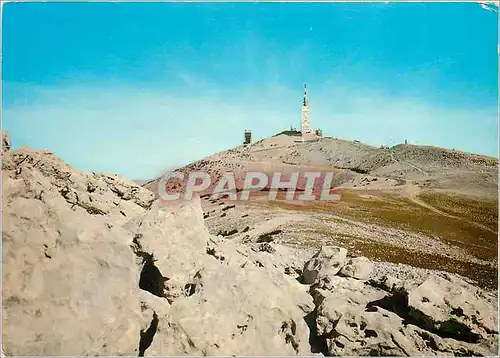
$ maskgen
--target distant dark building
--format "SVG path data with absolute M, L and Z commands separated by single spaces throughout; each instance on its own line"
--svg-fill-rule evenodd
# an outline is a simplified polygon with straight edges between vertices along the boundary
M 245 130 L 244 137 L 244 143 L 242 144 L 247 145 L 251 143 L 251 131 L 247 130 Z

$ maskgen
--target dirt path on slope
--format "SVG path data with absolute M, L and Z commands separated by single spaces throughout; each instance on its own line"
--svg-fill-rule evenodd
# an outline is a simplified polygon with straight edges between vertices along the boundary
M 429 174 L 421 168 L 409 162 L 405 161 L 401 161 L 394 158 L 394 154 L 391 150 L 389 153 L 389 154 L 393 162 L 400 164 L 405 164 L 411 167 L 419 172 L 425 176 L 428 176 Z
M 486 226 L 476 222 L 468 220 L 463 217 L 453 215 L 445 212 L 429 204 L 418 198 L 418 194 L 421 192 L 421 188 L 414 184 L 410 183 L 402 190 L 403 195 L 409 199 L 409 200 L 418 205 L 434 212 L 440 215 L 450 218 L 467 222 L 467 223 L 477 227 L 484 230 L 488 231 L 494 234 L 498 232 Z

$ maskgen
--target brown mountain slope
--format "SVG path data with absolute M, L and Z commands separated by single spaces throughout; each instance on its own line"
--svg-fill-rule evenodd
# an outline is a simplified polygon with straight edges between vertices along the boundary
M 282 134 L 258 141 L 249 146 L 240 146 L 208 157 L 184 167 L 182 171 L 202 170 L 217 176 L 226 171 L 274 171 L 289 172 L 309 170 L 331 171 L 335 173 L 333 184 L 341 194 L 340 203 L 265 201 L 267 193 L 261 192 L 248 202 L 204 199 L 205 220 L 212 233 L 255 240 L 268 232 L 277 233 L 269 239 L 294 245 L 312 247 L 327 243 L 347 246 L 370 258 L 453 272 L 472 278 L 484 286 L 495 287 L 497 282 L 498 162 L 496 158 L 436 147 L 402 144 L 386 149 L 378 148 L 358 142 L 326 137 L 303 143 L 298 136 Z M 157 180 L 145 184 L 151 190 L 156 191 Z
M 400 144 L 388 149 L 381 149 L 358 142 L 326 137 L 311 142 L 301 142 L 300 137 L 283 134 L 264 139 L 249 146 L 241 146 L 207 157 L 183 168 L 189 170 L 202 170 L 213 173 L 235 170 L 247 171 L 252 170 L 285 170 L 296 171 L 298 166 L 325 171 L 336 171 L 334 186 L 357 187 L 364 174 L 384 179 L 384 185 L 370 185 L 380 189 L 389 189 L 408 182 L 423 188 L 441 189 L 464 194 L 468 196 L 477 196 L 493 200 L 497 195 L 497 170 L 498 160 L 495 158 L 435 147 Z M 156 181 L 145 183 L 149 189 L 155 190 Z
M 77 171 L 48 150 L 11 149 L 4 140 L 2 151 L 2 356 L 266 356 L 443 356 L 498 356 L 497 290 L 484 290 L 456 275 L 358 257 L 361 248 L 369 254 L 378 252 L 397 262 L 397 256 L 414 250 L 413 259 L 434 262 L 447 253 L 453 266 L 479 268 L 488 266 L 467 254 L 460 247 L 427 235 L 422 208 L 396 197 L 370 198 L 352 190 L 343 190 L 343 200 L 337 207 L 312 203 L 302 207 L 280 207 L 277 202 L 251 201 L 246 208 L 198 197 L 188 202 L 162 203 L 156 200 L 153 193 L 124 178 L 114 175 Z M 492 223 L 481 205 L 466 204 L 471 213 L 466 213 L 451 202 L 425 202 L 448 216 L 477 215 L 488 228 Z M 402 215 L 390 217 L 393 226 L 362 222 L 367 208 L 371 208 L 373 218 L 400 211 Z M 422 234 L 396 228 L 409 214 L 422 229 Z M 234 224 L 233 233 L 209 234 L 206 225 L 212 230 Z M 324 245 L 335 241 L 344 243 L 343 247 Z M 409 244 L 407 251 L 398 248 L 401 242 Z M 310 247 L 293 249 L 292 244 Z M 283 240 L 287 245 L 272 243 Z

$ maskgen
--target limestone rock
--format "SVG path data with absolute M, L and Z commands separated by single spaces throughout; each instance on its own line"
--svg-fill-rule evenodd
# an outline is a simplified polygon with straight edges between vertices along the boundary
M 2 131 L 2 152 L 5 152 L 10 150 L 11 148 L 11 143 L 10 138 L 7 131 Z
M 201 355 L 309 355 L 308 335 L 309 331 L 303 317 L 307 314 L 299 306 L 312 307 L 311 298 L 299 283 L 277 271 L 264 269 L 249 262 L 242 268 L 231 264 L 227 265 L 214 261 L 198 273 L 198 280 L 190 295 L 175 300 L 172 304 L 169 317 L 159 322 L 159 331 L 147 353 L 149 355 L 183 355 L 188 354 Z
M 122 223 L 128 221 L 130 217 L 142 213 L 155 199 L 154 193 L 140 187 L 133 182 L 120 177 L 101 174 L 82 172 L 75 170 L 50 152 L 43 150 L 33 150 L 29 148 L 23 148 L 19 150 L 4 153 L 2 164 L 5 172 L 4 180 L 8 180 L 4 189 L 8 191 L 15 187 L 19 191 L 19 195 L 30 198 L 35 198 L 44 202 L 63 199 L 72 211 L 81 211 Z M 117 186 L 125 190 L 135 190 L 131 200 L 122 200 Z
M 326 353 L 333 355 L 383 355 L 400 356 L 453 354 L 458 355 L 495 355 L 499 349 L 494 337 L 497 337 L 495 320 L 496 308 L 493 302 L 481 297 L 480 293 L 459 278 L 450 276 L 448 280 L 436 275 L 430 277 L 417 287 L 409 291 L 403 286 L 394 285 L 390 292 L 366 282 L 351 278 L 336 276 L 313 286 L 317 314 L 316 323 L 317 334 L 325 339 Z
M 404 282 L 396 278 L 389 275 L 384 275 L 384 276 L 374 282 L 374 283 L 378 285 L 383 289 L 389 292 L 393 292 L 397 290 L 402 289 L 404 286 Z
M 129 222 L 126 227 L 136 235 L 141 251 L 154 253 L 154 263 L 161 277 L 166 278 L 164 289 L 165 305 L 161 306 L 161 297 L 150 296 L 149 302 L 145 302 L 147 316 L 142 325 L 144 331 L 148 323 L 156 325 L 155 333 L 144 355 L 310 355 L 310 348 L 308 343 L 309 329 L 303 318 L 315 308 L 305 286 L 285 274 L 281 266 L 274 264 L 275 256 L 265 252 L 257 252 L 231 241 L 222 241 L 209 237 L 204 226 L 199 198 L 191 202 L 176 206 L 159 208 L 155 206 L 150 211 Z
M 170 302 L 185 294 L 185 286 L 208 259 L 206 251 L 208 232 L 203 223 L 201 206 L 198 197 L 189 202 L 176 203 L 166 206 L 155 205 L 148 211 L 130 220 L 124 227 L 128 229 L 134 237 L 134 243 L 136 252 L 139 256 L 150 255 L 150 260 L 141 262 L 144 275 L 148 275 L 148 271 L 155 275 L 157 280 L 164 279 L 165 286 L 156 290 L 154 294 L 167 298 Z
M 266 242 L 267 243 L 261 243 L 259 246 L 258 250 L 262 252 L 267 252 L 272 254 L 273 253 L 276 251 L 271 244 Z
M 6 355 L 136 355 L 138 346 L 140 307 L 137 286 L 137 269 L 128 243 L 133 239 L 126 231 L 117 226 L 109 229 L 103 216 L 90 214 L 85 209 L 74 210 L 60 193 L 56 184 L 58 179 L 64 180 L 62 170 L 69 169 L 57 163 L 55 159 L 42 152 L 17 153 L 8 151 L 4 157 L 3 196 L 3 347 Z M 43 162 L 48 165 L 38 170 Z M 68 170 L 68 176 L 75 174 Z
M 478 290 L 464 281 L 450 276 L 448 280 L 438 276 L 431 276 L 419 286 L 409 292 L 408 303 L 413 316 L 429 325 L 433 329 L 444 335 L 472 342 L 476 342 L 487 338 L 489 333 L 498 332 L 497 310 L 480 297 Z
M 369 302 L 374 301 L 386 296 L 386 292 L 376 289 L 357 280 L 352 278 L 345 278 L 337 276 L 329 277 L 329 282 L 324 284 L 323 288 L 313 287 L 313 294 L 317 308 L 317 329 L 319 335 L 330 335 L 335 327 L 340 324 L 339 328 L 344 325 L 349 326 L 350 321 L 346 321 L 359 314 L 365 310 L 366 306 Z
M 303 283 L 308 284 L 312 284 L 319 278 L 321 278 L 326 275 L 335 275 L 340 271 L 346 260 L 347 250 L 344 248 L 333 246 L 324 246 L 304 265 L 303 276 Z
M 340 271 L 340 274 L 344 276 L 351 277 L 362 280 L 365 280 L 369 278 L 371 273 L 373 269 L 373 265 L 369 259 L 365 257 L 355 257 L 357 258 L 352 258 L 348 260 L 346 264 L 344 265 Z

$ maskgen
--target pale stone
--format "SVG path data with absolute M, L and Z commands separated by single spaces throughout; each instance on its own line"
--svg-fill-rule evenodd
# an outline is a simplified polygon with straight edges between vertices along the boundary
M 326 275 L 335 275 L 340 271 L 346 260 L 347 250 L 344 248 L 333 246 L 322 246 L 320 250 L 305 264 L 303 272 L 303 283 L 307 284 L 311 284 Z
M 373 270 L 373 266 L 371 262 L 368 258 L 364 257 L 355 257 L 357 258 L 352 258 L 348 260 L 346 264 L 344 265 L 340 271 L 340 274 L 344 276 L 351 277 L 361 280 L 365 280 L 369 278 Z

